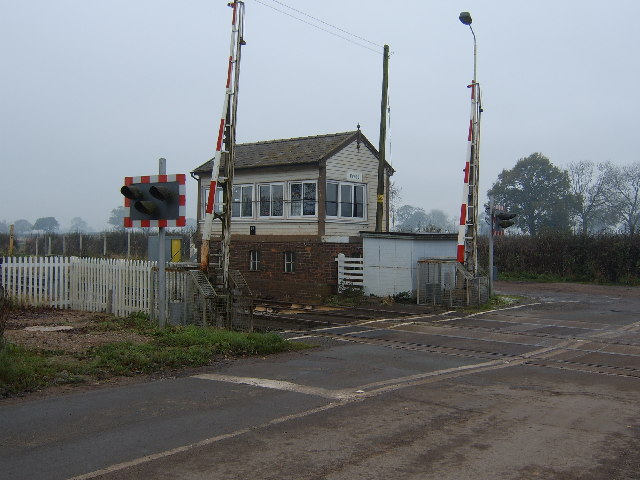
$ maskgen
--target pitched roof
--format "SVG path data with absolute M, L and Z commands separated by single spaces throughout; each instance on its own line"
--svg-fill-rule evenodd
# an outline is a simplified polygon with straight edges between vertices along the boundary
M 340 133 L 265 141 L 253 143 L 237 144 L 235 148 L 235 169 L 256 168 L 274 166 L 316 164 L 334 154 L 349 144 L 357 138 L 358 130 Z M 195 169 L 192 173 L 198 175 L 211 173 L 211 159 Z M 378 153 L 371 143 L 360 133 L 361 140 L 372 152 L 377 157 Z

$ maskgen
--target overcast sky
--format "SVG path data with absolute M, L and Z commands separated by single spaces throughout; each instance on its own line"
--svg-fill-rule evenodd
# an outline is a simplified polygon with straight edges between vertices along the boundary
M 561 168 L 582 159 L 627 164 L 639 160 L 636 125 L 640 34 L 636 21 L 640 14 L 640 1 L 542 0 L 406 0 L 282 0 L 286 4 L 375 43 L 390 45 L 390 153 L 404 204 L 442 210 L 452 217 L 459 211 L 469 112 L 469 84 L 473 71 L 473 36 L 458 20 L 460 11 L 471 11 L 478 44 L 478 77 L 483 95 L 480 191 L 484 194 L 502 169 L 512 167 L 518 159 L 539 151 Z M 55 216 L 65 229 L 73 217 L 81 217 L 97 230 L 105 227 L 110 211 L 123 203 L 119 190 L 125 176 L 157 173 L 158 157 L 166 157 L 168 173 L 188 173 L 213 155 L 223 97 L 229 48 L 231 11 L 225 0 L 0 0 L 0 57 L 3 63 L 0 78 L 0 221 Z M 374 145 L 378 144 L 383 48 L 368 50 L 304 24 L 252 0 L 246 0 L 245 45 L 242 56 L 237 134 L 239 143 L 355 130 L 357 122 Z M 188 216 L 195 217 L 195 181 L 189 178 Z M 311 21 L 271 0 L 259 1 Z

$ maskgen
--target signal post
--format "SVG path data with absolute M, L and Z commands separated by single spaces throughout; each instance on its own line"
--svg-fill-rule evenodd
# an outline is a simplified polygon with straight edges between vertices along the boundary
M 489 262 L 489 297 L 491 297 L 493 293 L 494 269 L 494 260 L 493 256 L 494 246 L 493 239 L 495 234 L 499 232 L 502 236 L 504 228 L 505 229 L 515 224 L 512 219 L 516 217 L 516 214 L 504 210 L 504 207 L 497 208 L 494 204 L 494 197 L 490 195 L 489 200 L 490 228 L 488 264 Z
M 159 227 L 158 252 L 158 323 L 162 328 L 166 323 L 166 281 L 165 268 L 166 264 L 165 245 L 165 227 L 184 227 L 186 223 L 186 174 L 166 175 L 166 160 L 162 157 L 159 161 L 159 174 L 124 178 L 125 184 L 120 190 L 124 197 L 125 214 L 124 223 L 125 228 L 139 227 L 143 228 L 152 227 Z

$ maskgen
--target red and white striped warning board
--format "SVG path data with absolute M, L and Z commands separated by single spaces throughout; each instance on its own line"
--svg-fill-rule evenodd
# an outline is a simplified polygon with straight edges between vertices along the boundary
M 186 225 L 186 174 L 168 174 L 166 175 L 152 175 L 125 177 L 125 186 L 130 186 L 138 184 L 172 184 L 177 184 L 177 215 L 172 215 L 171 218 L 146 219 L 136 219 L 132 218 L 132 203 L 135 201 L 125 197 L 125 208 L 124 227 L 182 227 Z

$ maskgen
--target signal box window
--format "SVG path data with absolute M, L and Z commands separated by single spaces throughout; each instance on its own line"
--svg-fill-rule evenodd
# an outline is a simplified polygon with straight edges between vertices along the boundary
M 312 216 L 316 215 L 316 182 L 292 182 L 290 185 L 290 215 L 293 217 L 308 216 Z
M 214 205 L 214 213 L 222 214 L 223 210 L 223 186 L 217 186 L 216 191 Z M 203 199 L 201 207 L 201 218 L 204 218 L 206 213 L 206 208 L 208 200 L 210 188 L 208 186 L 203 188 L 202 199 Z
M 232 217 L 253 217 L 253 185 L 238 185 L 233 187 L 232 210 Z
M 284 184 L 264 184 L 259 186 L 259 213 L 260 217 L 282 217 L 284 213 Z
M 326 215 L 329 217 L 347 218 L 364 219 L 364 214 L 365 185 L 360 184 L 355 184 L 344 182 L 327 182 L 326 191 Z

